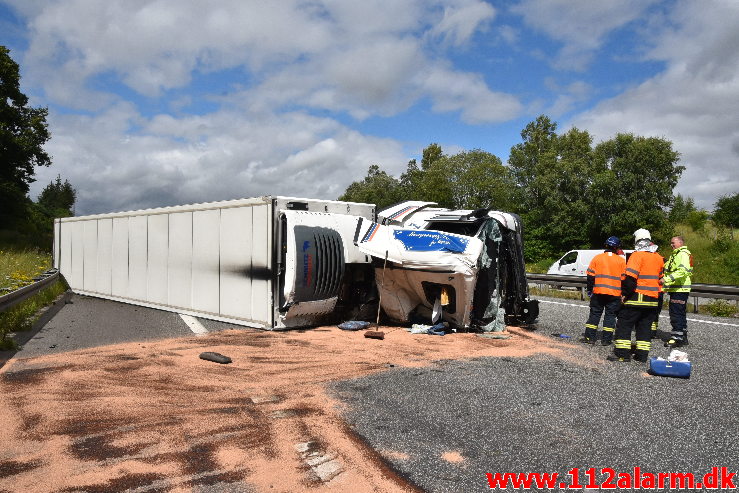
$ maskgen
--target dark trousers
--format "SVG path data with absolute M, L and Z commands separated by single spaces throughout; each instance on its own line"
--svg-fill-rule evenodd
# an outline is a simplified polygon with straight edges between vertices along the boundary
M 615 333 L 614 352 L 616 356 L 629 358 L 631 355 L 631 335 L 632 331 L 636 330 L 636 346 L 635 359 L 646 362 L 648 358 L 649 351 L 651 347 L 651 324 L 654 319 L 656 307 L 632 306 L 627 304 L 622 307 L 618 315 L 618 321 Z
M 621 306 L 621 301 L 619 296 L 615 296 L 603 294 L 594 294 L 590 299 L 590 312 L 585 327 L 585 336 L 592 340 L 596 340 L 598 326 L 601 318 L 605 310 L 605 315 L 603 318 L 603 329 L 602 340 L 608 342 L 612 340 L 616 325 L 616 316 Z
M 657 338 L 657 333 L 659 321 L 659 316 L 662 310 L 664 297 L 664 292 L 660 292 L 658 298 L 658 304 L 654 319 L 651 325 L 651 338 Z
M 687 336 L 687 320 L 686 316 L 687 310 L 687 304 L 690 292 L 672 292 L 670 294 L 669 311 L 670 321 L 672 328 L 671 337 L 678 341 L 683 341 Z

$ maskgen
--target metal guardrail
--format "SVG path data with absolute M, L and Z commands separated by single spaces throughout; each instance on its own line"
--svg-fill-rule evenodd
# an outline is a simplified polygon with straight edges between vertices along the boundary
M 690 295 L 693 299 L 693 312 L 698 313 L 698 298 L 708 298 L 739 301 L 739 286 L 707 284 L 692 284 Z M 587 280 L 586 276 L 571 276 L 540 274 L 527 273 L 526 276 L 529 283 L 547 284 L 557 287 L 574 287 L 580 290 L 582 300 L 586 300 L 585 289 L 587 284 Z
M 57 269 L 52 269 L 35 278 L 36 282 L 2 296 L 0 296 L 0 312 L 7 310 L 36 294 L 39 291 L 59 278 L 59 274 Z
M 728 300 L 739 300 L 739 286 L 724 285 L 706 284 L 695 283 L 691 287 L 690 297 L 703 298 L 718 298 Z M 571 276 L 540 274 L 526 273 L 527 281 L 532 282 L 552 285 L 557 286 L 585 288 L 587 280 L 585 276 Z

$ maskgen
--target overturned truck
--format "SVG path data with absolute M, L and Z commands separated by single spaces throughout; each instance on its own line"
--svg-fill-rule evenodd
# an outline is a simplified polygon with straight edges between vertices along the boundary
M 267 196 L 256 198 L 59 219 L 54 224 L 54 263 L 75 293 L 266 329 L 281 329 L 319 325 L 354 318 L 374 318 L 379 303 L 387 317 L 393 321 L 430 320 L 436 315 L 457 329 L 502 330 L 505 324 L 531 324 L 538 314 L 538 302 L 529 299 L 524 267 L 521 222 L 514 214 L 489 211 L 450 211 L 426 202 L 406 202 L 378 213 L 371 204 Z
M 392 320 L 405 323 L 417 319 L 434 319 L 441 313 L 441 318 L 458 328 L 469 328 L 487 331 L 503 330 L 506 323 L 517 325 L 533 323 L 538 314 L 538 301 L 529 299 L 524 263 L 521 220 L 514 214 L 480 209 L 472 211 L 435 208 L 436 203 L 408 201 L 378 213 L 378 220 L 363 230 L 360 225 L 355 241 L 359 249 L 375 258 L 375 274 L 383 310 Z

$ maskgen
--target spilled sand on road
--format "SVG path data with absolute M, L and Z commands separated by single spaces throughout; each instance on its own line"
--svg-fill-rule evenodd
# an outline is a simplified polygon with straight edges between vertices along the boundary
M 341 418 L 341 406 L 330 398 L 324 387 L 330 382 L 363 376 L 393 368 L 427 366 L 438 360 L 486 357 L 523 357 L 541 353 L 569 359 L 574 348 L 538 334 L 510 328 L 511 339 L 488 339 L 472 334 L 455 334 L 444 337 L 411 335 L 401 328 L 383 327 L 385 340 L 365 339 L 362 332 L 344 332 L 333 326 L 309 330 L 281 332 L 233 330 L 194 337 L 125 344 L 29 359 L 13 359 L 0 372 L 0 421 L 3 425 L 3 445 L 0 449 L 0 491 L 48 492 L 67 491 L 201 491 L 209 485 L 228 483 L 243 485 L 244 491 L 331 491 L 374 492 L 417 491 L 353 433 Z M 198 359 L 203 351 L 215 351 L 231 357 L 234 363 L 223 365 Z

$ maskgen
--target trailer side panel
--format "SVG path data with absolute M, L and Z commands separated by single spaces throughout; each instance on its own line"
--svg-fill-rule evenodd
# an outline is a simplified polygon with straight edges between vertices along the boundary
M 63 219 L 55 225 L 55 262 L 74 292 L 244 325 L 270 329 L 274 327 L 272 309 L 272 205 L 261 199 L 217 203 Z

